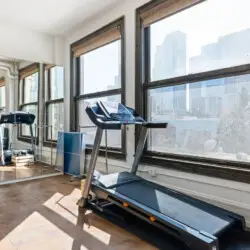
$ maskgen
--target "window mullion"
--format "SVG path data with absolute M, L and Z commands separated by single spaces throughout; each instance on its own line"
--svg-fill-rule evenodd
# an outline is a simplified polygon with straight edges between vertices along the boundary
M 47 89 L 48 99 L 46 100 L 51 100 L 51 69 L 48 69 L 47 72 Z

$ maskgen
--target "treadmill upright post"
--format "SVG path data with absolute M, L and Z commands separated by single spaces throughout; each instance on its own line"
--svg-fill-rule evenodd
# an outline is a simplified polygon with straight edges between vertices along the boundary
M 140 136 L 139 141 L 137 146 L 135 155 L 134 160 L 131 171 L 132 174 L 136 174 L 141 157 L 143 153 L 145 143 L 147 138 L 148 132 L 148 128 L 144 126 L 142 126 Z
M 98 155 L 98 154 L 100 147 L 103 131 L 104 130 L 99 127 L 97 127 L 97 130 L 94 143 L 93 149 L 91 155 L 91 157 L 88 169 L 87 178 L 86 177 L 84 188 L 81 199 L 78 201 L 78 205 L 81 207 L 85 207 L 87 203 L 92 179 L 94 172 Z

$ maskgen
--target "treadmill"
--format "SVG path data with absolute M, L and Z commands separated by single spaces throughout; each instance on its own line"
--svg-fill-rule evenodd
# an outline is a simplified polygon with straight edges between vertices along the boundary
M 94 145 L 82 195 L 78 202 L 79 207 L 89 207 L 97 209 L 103 213 L 109 206 L 115 205 L 125 210 L 129 213 L 153 225 L 180 240 L 190 249 L 199 250 L 219 250 L 219 238 L 228 230 L 234 228 L 241 230 L 245 229 L 245 222 L 244 217 L 196 199 L 184 194 L 144 179 L 136 175 L 140 159 L 142 155 L 149 129 L 166 129 L 168 124 L 163 122 L 148 122 L 138 115 L 136 111 L 119 103 L 118 104 L 106 105 L 101 101 L 87 107 L 86 112 L 91 120 L 97 127 Z M 103 130 L 120 130 L 124 125 L 141 125 L 141 132 L 132 167 L 131 172 L 123 172 L 105 175 L 102 175 L 95 170 L 96 163 L 101 142 Z
M 33 154 L 35 157 L 35 143 L 33 130 L 32 126 L 35 120 L 35 115 L 28 112 L 18 111 L 14 111 L 16 112 L 5 113 L 7 114 L 2 114 L 0 118 L 0 138 L 1 148 L 0 146 L 1 163 L 0 165 L 7 165 L 12 163 L 11 159 L 13 154 L 16 155 L 22 154 L 25 152 L 22 150 L 13 150 L 11 147 L 11 143 L 5 147 L 4 146 L 5 137 L 4 135 L 2 124 L 10 124 L 17 125 L 24 124 L 29 126 L 30 132 L 32 150 L 25 150 L 30 152 L 29 153 L 29 154 Z M 4 128 L 6 132 L 6 128 Z M 27 153 L 26 151 L 25 154 Z

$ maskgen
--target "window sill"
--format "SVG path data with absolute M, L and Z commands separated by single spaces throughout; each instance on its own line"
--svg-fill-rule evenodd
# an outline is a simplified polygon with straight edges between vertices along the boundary
M 112 150 L 108 149 L 107 154 L 108 159 L 112 159 L 121 160 L 125 161 L 126 159 L 126 154 L 120 151 Z M 99 156 L 101 157 L 105 157 L 106 153 L 105 149 L 100 149 L 99 152 Z M 90 155 L 92 151 L 92 148 L 86 148 L 86 151 L 85 151 L 87 155 Z
M 199 160 L 191 160 L 174 158 L 170 158 L 150 155 L 144 155 L 142 159 L 141 164 L 152 165 L 158 166 L 162 168 L 168 169 L 177 170 L 187 173 L 196 174 L 228 180 L 246 183 L 250 183 L 250 165 L 244 164 L 245 167 L 241 166 L 241 164 L 234 163 L 236 164 L 225 164 L 225 161 L 223 164 L 217 163 L 211 163 Z
M 57 147 L 57 141 L 43 141 L 43 146 L 45 147 L 47 147 L 52 148 L 50 147 L 55 148 Z
M 31 137 L 25 136 L 18 136 L 18 141 L 24 142 L 30 144 L 31 144 Z M 39 144 L 38 138 L 34 138 L 34 144 L 37 145 Z
M 108 150 L 107 153 L 108 159 L 113 159 L 125 161 L 126 159 L 126 154 L 121 152 L 122 151 Z M 53 142 L 48 141 L 44 141 L 43 144 L 44 147 L 52 148 L 56 148 L 57 146 L 57 141 L 51 141 Z M 103 149 L 100 149 L 99 152 L 99 156 L 101 157 L 105 157 L 106 153 L 107 152 Z M 92 148 L 88 148 L 88 146 L 85 150 L 86 155 L 89 155 L 90 157 L 92 150 Z

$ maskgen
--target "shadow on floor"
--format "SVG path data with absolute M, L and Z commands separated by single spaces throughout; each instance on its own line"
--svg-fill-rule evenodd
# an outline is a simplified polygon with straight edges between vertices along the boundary
M 81 210 L 79 213 L 76 202 L 80 195 L 79 182 L 70 182 L 70 177 L 64 176 L 60 176 L 4 186 L 0 186 L 0 249 L 9 250 L 44 249 L 48 250 L 53 249 L 71 250 L 94 249 L 141 249 L 145 250 L 154 248 L 133 235 L 96 215 L 87 210 Z M 7 238 L 12 248 L 8 248 L 1 246 L 1 242 L 5 242 Z M 47 244 L 45 248 L 44 243 Z

